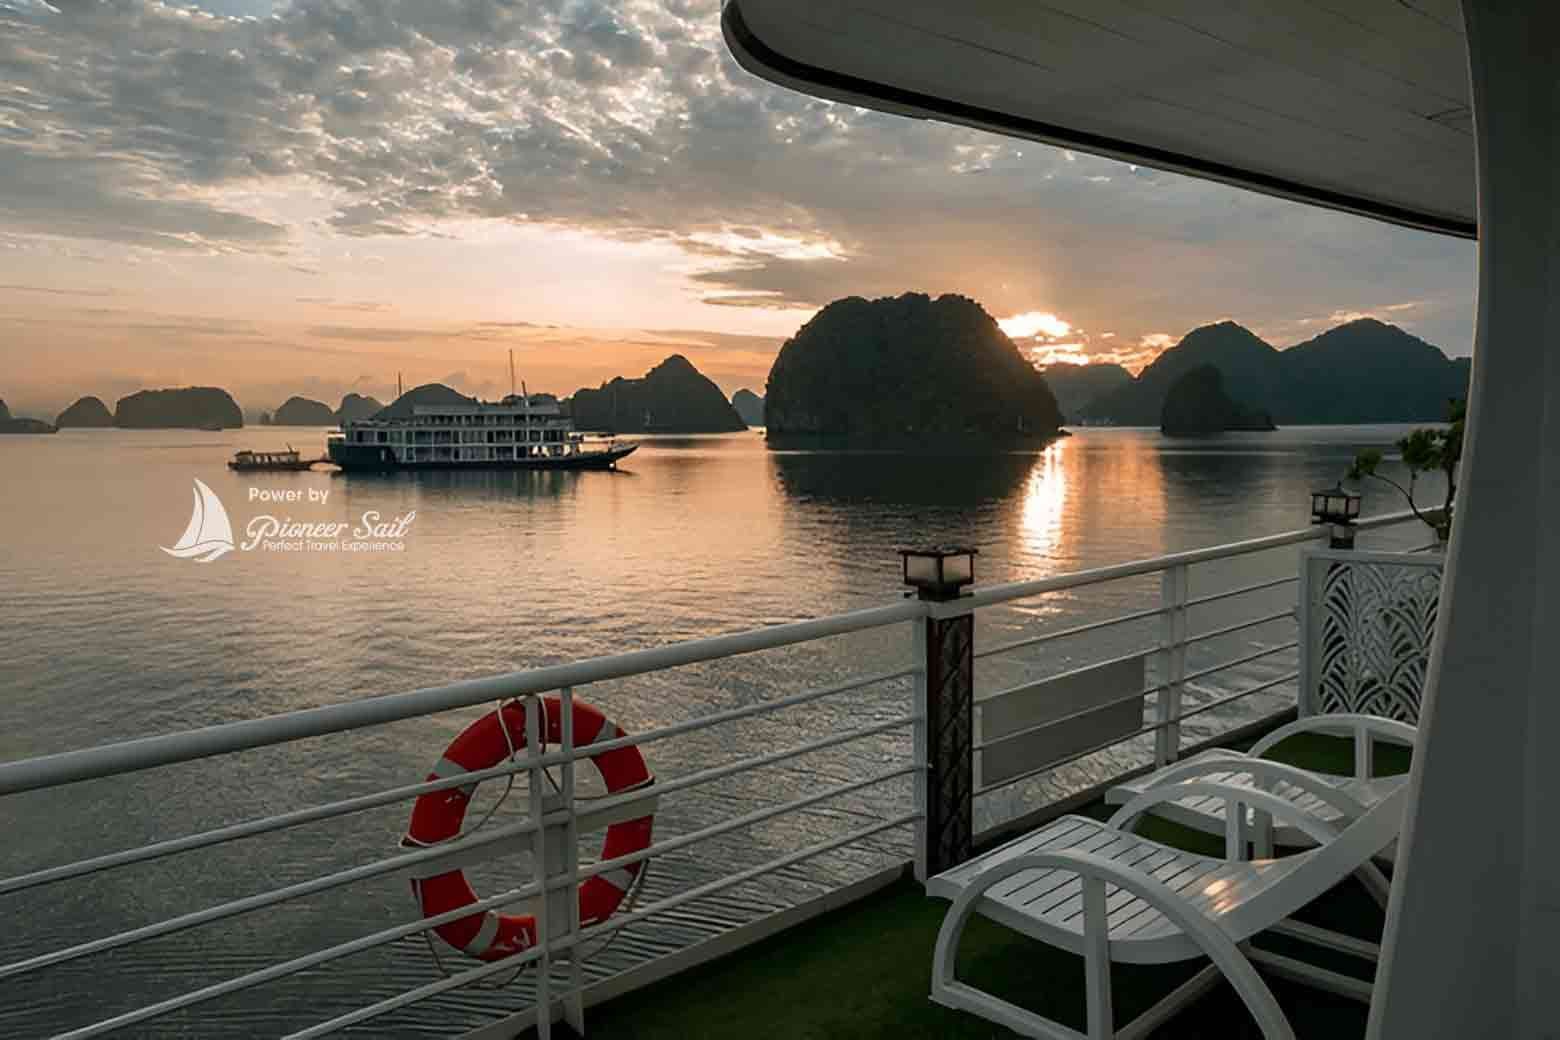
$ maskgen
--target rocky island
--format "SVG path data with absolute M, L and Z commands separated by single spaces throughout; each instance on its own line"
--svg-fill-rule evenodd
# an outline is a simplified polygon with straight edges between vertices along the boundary
M 1230 398 L 1224 391 L 1222 374 L 1214 365 L 1202 365 L 1188 371 L 1172 383 L 1161 412 L 1161 432 L 1167 435 L 1190 435 L 1232 431 L 1272 431 L 1276 428 L 1268 412 L 1246 407 Z
M 1044 377 L 1019 351 L 980 304 L 963 296 L 907 293 L 896 298 L 844 298 L 827 305 L 784 344 L 770 372 L 764 401 L 769 438 L 826 437 L 876 441 L 985 440 L 1056 436 L 1061 423 L 1060 409 Z
M 66 409 L 55 419 L 55 425 L 60 428 L 107 428 L 114 426 L 114 418 L 103 401 L 95 396 L 83 396 Z
M 691 362 L 680 354 L 670 356 L 639 379 L 616 378 L 596 389 L 581 388 L 569 400 L 574 424 L 582 431 L 607 431 L 619 433 L 708 433 L 742 431 L 747 426 L 716 384 L 697 371 Z
M 1217 368 L 1231 397 L 1270 414 L 1277 422 L 1291 424 L 1368 423 L 1438 421 L 1444 417 L 1447 400 L 1466 397 L 1471 370 L 1469 358 L 1452 359 L 1436 347 L 1391 324 L 1364 317 L 1336 327 L 1302 343 L 1280 350 L 1237 323 L 1225 321 L 1191 330 L 1178 344 L 1164 351 L 1135 378 L 1093 397 L 1079 412 L 1083 418 L 1108 424 L 1147 426 L 1159 422 L 1170 388 L 1181 376 L 1204 364 Z
M 732 406 L 744 423 L 750 427 L 764 426 L 764 413 L 765 399 L 746 388 L 738 389 L 732 396 L 731 401 Z
M 211 387 L 189 387 L 172 389 L 143 390 L 120 399 L 115 408 L 115 425 L 121 428 L 142 429 L 173 428 L 241 428 L 244 424 L 242 412 L 232 397 L 223 389 Z
M 1057 400 L 1066 421 L 1076 421 L 1083 417 L 1088 403 L 1133 382 L 1131 374 L 1119 364 L 1109 363 L 1080 364 L 1060 362 L 1048 365 L 1041 370 Z
M 371 417 L 383 409 L 384 405 L 374 397 L 360 395 L 356 393 L 348 393 L 342 399 L 335 413 L 335 421 L 338 423 Z
M 449 405 L 472 406 L 479 404 L 478 399 L 461 394 L 446 384 L 424 384 L 407 391 L 390 404 L 377 411 L 372 417 L 376 419 L 411 418 L 416 406 L 430 406 Z
M 337 426 L 337 416 L 326 404 L 299 396 L 292 396 L 271 415 L 271 425 L 282 426 Z
M 56 432 L 56 427 L 46 422 L 28 418 L 13 417 L 4 401 L 0 399 L 0 434 L 51 434 Z

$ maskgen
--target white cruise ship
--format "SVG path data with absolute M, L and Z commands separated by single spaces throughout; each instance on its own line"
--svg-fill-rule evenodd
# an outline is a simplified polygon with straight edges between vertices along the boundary
M 572 420 L 550 395 L 511 394 L 499 402 L 412 404 L 408 414 L 345 421 L 340 435 L 328 440 L 328 459 L 346 470 L 455 469 L 610 469 L 639 446 L 635 443 L 592 440 L 575 430 Z

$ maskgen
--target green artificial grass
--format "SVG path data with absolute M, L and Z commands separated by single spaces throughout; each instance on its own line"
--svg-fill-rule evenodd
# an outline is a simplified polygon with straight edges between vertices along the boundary
M 589 1035 L 626 1040 L 760 1040 L 764 1038 L 932 1038 L 954 1040 L 1011 1036 L 1007 1030 L 972 1015 L 935 1006 L 928 998 L 933 946 L 948 903 L 924 897 L 919 884 L 906 880 L 722 959 L 587 1010 Z M 1082 1030 L 1084 1024 L 1082 959 L 1023 937 L 976 915 L 968 922 L 959 951 L 958 977 L 1012 1002 Z M 1268 982 L 1300 1036 L 1344 1040 L 1363 1035 L 1367 1015 L 1363 1004 L 1268 977 Z M 1167 1040 L 1213 1037 L 1239 1040 L 1261 1036 L 1232 990 L 1223 983 L 1153 1036 Z M 1147 1009 L 1206 962 L 1162 966 L 1116 966 L 1113 977 L 1117 1027 Z M 1383 915 L 1358 884 L 1349 880 L 1306 909 L 1302 919 L 1373 940 L 1379 937 Z M 1311 769 L 1352 773 L 1352 747 L 1347 740 L 1302 735 L 1285 742 L 1273 756 Z M 1184 848 L 1220 854 L 1221 840 L 1157 820 L 1146 820 L 1140 832 Z M 1359 975 L 1367 965 L 1307 947 L 1301 955 L 1314 963 Z M 1378 748 L 1377 770 L 1385 774 L 1407 769 L 1407 749 Z M 1097 803 L 1084 810 L 1089 816 L 1108 816 L 1109 808 Z M 1284 953 L 1298 952 L 1276 940 L 1263 944 Z

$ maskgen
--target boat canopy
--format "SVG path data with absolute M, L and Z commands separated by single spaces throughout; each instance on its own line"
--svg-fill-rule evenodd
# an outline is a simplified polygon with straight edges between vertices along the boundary
M 1222 4 L 1109 0 L 1047 0 L 1046 4 L 983 0 L 729 0 L 722 13 L 726 40 L 740 64 L 762 77 L 809 93 L 873 109 L 958 123 L 1220 181 L 1419 228 L 1472 237 L 1476 226 L 1474 150 L 1465 33 L 1457 0 L 1267 0 Z

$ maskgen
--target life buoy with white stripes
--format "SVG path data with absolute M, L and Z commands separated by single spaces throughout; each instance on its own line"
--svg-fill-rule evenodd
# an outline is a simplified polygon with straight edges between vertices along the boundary
M 524 706 L 513 701 L 473 722 L 453 740 L 426 779 L 442 779 L 496 766 L 527 743 Z M 486 911 L 437 926 L 434 930 L 448 944 L 486 962 L 501 959 L 533 946 L 538 940 L 536 917 Z M 430 847 L 458 836 L 476 783 L 423 794 L 414 803 L 406 844 Z M 580 923 L 582 927 L 606 920 L 616 910 L 646 862 L 642 860 L 621 869 L 589 877 L 579 885 Z M 425 917 L 446 913 L 477 901 L 478 897 L 459 869 L 413 881 L 413 892 Z M 611 794 L 648 786 L 654 779 L 636 745 L 611 749 L 589 757 Z M 651 841 L 653 814 L 608 826 L 600 858 L 608 860 L 646 849 Z M 593 705 L 576 700 L 572 701 L 573 737 L 577 749 L 625 735 Z M 544 743 L 562 743 L 562 709 L 558 697 L 543 698 Z

